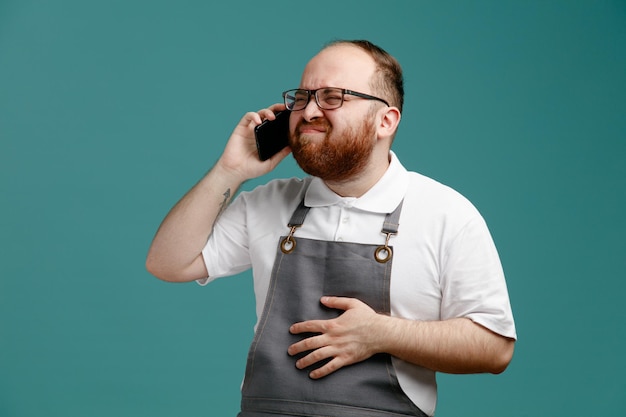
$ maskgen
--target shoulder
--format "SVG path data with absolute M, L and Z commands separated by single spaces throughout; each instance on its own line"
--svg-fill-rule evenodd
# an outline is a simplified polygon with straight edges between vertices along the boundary
M 446 213 L 455 213 L 459 215 L 464 214 L 470 216 L 479 215 L 478 211 L 474 205 L 463 195 L 451 187 L 424 175 L 414 172 L 408 172 L 409 184 L 407 192 L 407 198 L 414 203 L 425 209 L 443 214 Z
M 303 179 L 292 177 L 294 178 L 288 178 L 274 179 L 249 191 L 245 191 L 241 192 L 239 198 L 243 199 L 249 204 L 268 204 L 274 206 L 295 200 L 300 200 L 304 194 L 311 181 L 310 176 Z
M 303 198 L 307 188 L 311 181 L 310 176 L 303 179 L 293 178 L 274 179 L 249 191 L 241 191 L 237 197 L 226 211 L 232 211 L 240 215 L 244 215 L 252 220 L 266 219 L 269 217 L 284 217 L 287 212 L 291 213 Z
M 405 196 L 400 222 L 404 227 L 411 231 L 412 236 L 429 242 L 443 249 L 468 227 L 480 229 L 482 234 L 486 226 L 483 217 L 474 205 L 463 195 L 451 187 L 418 173 L 409 172 L 409 186 Z M 432 242 L 440 242 L 436 244 Z

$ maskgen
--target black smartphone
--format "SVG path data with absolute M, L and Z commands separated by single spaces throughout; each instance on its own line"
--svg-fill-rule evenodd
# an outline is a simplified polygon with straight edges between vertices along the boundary
M 288 145 L 289 133 L 289 121 L 290 111 L 286 110 L 276 114 L 276 118 L 272 121 L 266 120 L 261 124 L 255 127 L 256 144 L 260 160 L 264 161 L 268 159 Z

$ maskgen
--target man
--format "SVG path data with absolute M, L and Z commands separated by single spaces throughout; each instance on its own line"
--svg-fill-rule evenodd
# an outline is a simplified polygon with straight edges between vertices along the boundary
M 434 414 L 436 399 L 435 372 L 459 373 L 502 372 L 511 360 L 516 335 L 501 264 L 486 225 L 476 209 L 455 191 L 421 175 L 406 171 L 390 148 L 401 117 L 403 98 L 402 72 L 396 60 L 380 48 L 366 41 L 336 41 L 323 49 L 306 65 L 299 88 L 284 93 L 285 103 L 245 115 L 237 125 L 216 165 L 168 214 L 155 237 L 146 261 L 149 272 L 166 281 L 210 280 L 253 268 L 258 322 L 249 355 L 243 387 L 241 417 L 277 416 L 421 416 Z M 290 110 L 290 146 L 262 163 L 255 152 L 254 127 L 286 107 Z M 291 152 L 302 169 L 312 176 L 302 179 L 274 180 L 229 202 L 242 182 L 269 172 Z

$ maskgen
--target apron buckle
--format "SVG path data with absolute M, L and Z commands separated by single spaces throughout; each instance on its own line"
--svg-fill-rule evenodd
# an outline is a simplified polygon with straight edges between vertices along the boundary
M 283 239 L 280 245 L 281 251 L 285 254 L 287 254 L 292 253 L 296 246 L 296 242 L 294 238 L 293 239 L 293 235 L 295 231 L 298 226 L 297 225 L 295 226 L 291 226 L 291 229 L 288 236 Z
M 385 244 L 376 248 L 374 256 L 376 261 L 380 263 L 385 263 L 392 259 L 393 255 L 393 251 L 391 247 L 389 247 L 389 242 L 390 238 L 393 233 L 386 233 L 387 236 Z

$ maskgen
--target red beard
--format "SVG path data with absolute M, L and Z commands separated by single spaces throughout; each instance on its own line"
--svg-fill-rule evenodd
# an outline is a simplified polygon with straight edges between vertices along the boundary
M 300 167 L 310 175 L 318 177 L 325 181 L 344 181 L 352 178 L 361 173 L 367 166 L 375 144 L 375 129 L 372 117 L 366 117 L 362 124 L 358 128 L 350 127 L 339 135 L 333 135 L 333 128 L 326 119 L 319 119 L 312 123 L 301 121 L 296 127 L 295 133 L 290 135 L 290 145 L 294 157 Z M 325 128 L 326 133 L 323 140 L 312 140 L 300 134 L 301 126 L 317 126 Z

